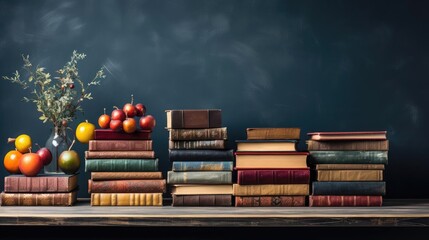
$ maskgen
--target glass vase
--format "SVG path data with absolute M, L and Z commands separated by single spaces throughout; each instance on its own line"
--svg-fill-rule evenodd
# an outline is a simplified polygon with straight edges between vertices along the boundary
M 58 162 L 58 158 L 62 152 L 68 150 L 71 144 L 71 140 L 67 137 L 66 127 L 54 127 L 50 136 L 46 142 L 45 147 L 49 149 L 51 151 L 52 155 L 52 159 L 51 163 L 45 166 L 44 167 L 44 172 L 48 174 L 61 174 L 65 173 L 59 168 Z

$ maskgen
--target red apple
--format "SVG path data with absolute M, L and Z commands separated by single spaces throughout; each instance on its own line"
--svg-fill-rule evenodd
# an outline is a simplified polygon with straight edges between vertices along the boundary
M 124 105 L 123 110 L 127 117 L 132 118 L 135 116 L 136 116 L 136 109 L 133 105 L 133 101 L 134 101 L 133 95 L 131 95 L 131 103 L 127 103 Z
M 117 120 L 124 121 L 126 117 L 126 115 L 124 111 L 120 109 L 118 109 L 115 105 L 115 110 L 112 111 L 111 116 L 111 120 Z
M 123 130 L 127 133 L 131 133 L 135 132 L 137 127 L 136 126 L 136 120 L 135 122 L 134 118 L 128 118 L 122 123 L 123 125 Z
M 107 115 L 105 110 L 106 110 L 104 107 L 104 114 L 99 117 L 98 122 L 99 126 L 104 129 L 110 128 L 109 127 L 110 123 L 110 119 L 111 120 L 109 115 Z
M 120 120 L 111 120 L 110 123 L 110 129 L 112 129 L 114 131 L 121 131 L 122 129 L 122 121 Z
M 136 112 L 136 116 L 140 117 L 145 115 L 146 111 L 146 107 L 143 104 L 139 103 L 135 105 Z
M 27 153 L 21 156 L 19 163 L 19 168 L 22 174 L 23 174 L 28 177 L 33 177 L 37 175 L 42 168 L 43 164 L 38 154 L 34 153 Z
M 36 151 L 37 155 L 39 155 L 41 162 L 42 160 L 43 165 L 48 165 L 52 160 L 52 154 L 48 148 L 44 147 L 45 148 L 40 148 L 37 152 Z
M 155 118 L 151 115 L 148 115 L 143 117 L 139 119 L 139 124 L 141 128 L 142 129 L 147 130 L 151 130 L 155 127 L 156 123 L 156 122 Z

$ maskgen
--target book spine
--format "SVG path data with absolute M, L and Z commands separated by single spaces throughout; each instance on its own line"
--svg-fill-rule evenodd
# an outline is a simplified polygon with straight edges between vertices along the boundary
M 226 140 L 228 136 L 227 135 L 227 129 L 228 128 L 224 127 L 222 128 L 218 128 L 196 129 L 169 129 L 169 140 L 174 140 L 172 141 L 179 140 Z
M 385 169 L 385 165 L 383 164 L 317 164 L 316 166 L 316 170 L 383 170 Z
M 221 110 L 211 109 L 205 110 L 175 110 L 167 111 L 167 128 L 178 129 L 193 129 L 218 128 L 222 127 Z
M 63 193 L 5 193 L 1 193 L 1 205 L 4 206 L 72 206 L 76 202 L 77 198 L 77 192 Z
M 233 162 L 231 161 L 225 162 L 227 161 L 220 161 L 214 162 L 208 161 L 204 161 L 184 162 L 176 161 L 172 163 L 172 171 L 178 172 L 183 171 L 232 171 L 233 169 Z
M 25 177 L 9 176 L 5 177 L 5 181 L 4 190 L 6 193 L 13 192 L 38 193 L 42 192 L 46 193 L 53 192 L 69 192 L 77 187 L 77 176 L 76 175 L 72 176 L 45 177 L 41 176 L 35 177 Z
M 100 129 L 96 129 L 95 132 L 94 136 L 94 140 L 151 140 L 151 132 L 149 131 L 135 131 L 137 132 L 131 134 L 123 132 L 117 132 L 108 130 Z
M 233 150 L 169 150 L 169 157 L 170 161 L 233 161 L 234 157 Z
M 224 149 L 225 147 L 225 141 L 223 140 L 199 140 L 197 141 L 169 141 L 169 149 Z
M 307 146 L 309 151 L 378 151 L 387 151 L 389 147 L 388 140 L 366 140 L 359 141 L 355 140 L 345 141 L 321 141 L 307 140 Z
M 155 158 L 155 152 L 153 151 L 85 151 L 85 158 L 89 160 L 90 159 L 125 159 L 123 158 L 132 159 L 153 158 Z
M 320 181 L 382 181 L 383 179 L 383 171 L 381 170 L 318 170 L 317 173 L 317 180 Z
M 159 159 L 95 159 L 93 160 L 89 160 L 85 161 L 85 171 L 87 172 L 92 171 L 97 172 L 154 172 L 158 171 L 158 165 Z
M 309 195 L 309 184 L 284 184 L 250 185 L 243 185 L 233 184 L 233 192 L 235 196 L 266 196 L 287 195 L 291 195 L 298 196 Z
M 247 134 L 247 139 L 250 140 L 276 140 L 289 139 L 293 139 L 297 140 L 300 139 L 300 128 L 249 128 L 246 130 Z
M 310 161 L 315 164 L 326 164 L 330 163 L 347 164 L 351 163 L 356 164 L 387 164 L 388 158 L 387 151 L 310 151 Z
M 125 140 L 92 140 L 90 141 L 89 142 L 89 151 L 153 151 L 152 140 L 135 140 L 131 141 Z
M 312 207 L 346 207 L 363 206 L 367 207 L 374 206 L 382 206 L 383 199 L 382 196 L 334 196 L 309 196 L 309 206 Z
M 162 206 L 163 202 L 162 193 L 91 193 L 91 206 Z
M 166 182 L 163 178 L 158 180 L 120 180 L 100 181 L 96 181 L 88 180 L 88 192 L 91 193 L 164 193 L 166 189 Z
M 305 196 L 256 196 L 252 197 L 236 197 L 235 200 L 235 206 L 238 207 L 301 207 L 305 206 Z
M 271 184 L 308 184 L 310 180 L 310 169 L 299 169 L 295 170 L 291 169 L 286 170 L 239 170 L 238 172 L 237 183 L 241 185 Z
M 232 172 L 220 171 L 202 172 L 177 172 L 169 171 L 167 178 L 169 184 L 232 184 Z
M 312 182 L 312 191 L 313 195 L 363 195 L 380 196 L 384 196 L 386 192 L 386 187 L 385 182 Z
M 91 179 L 94 180 L 136 180 L 155 179 L 162 179 L 162 172 L 92 172 L 91 175 Z
M 173 197 L 173 201 L 172 205 L 175 206 L 231 206 L 232 204 L 232 196 L 230 195 L 177 195 L 173 194 L 172 197 Z

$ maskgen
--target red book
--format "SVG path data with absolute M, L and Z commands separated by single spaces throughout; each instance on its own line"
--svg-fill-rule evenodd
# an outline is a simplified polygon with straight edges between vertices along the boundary
M 308 167 L 304 169 L 289 169 L 269 170 L 263 169 L 265 170 L 239 170 L 237 180 L 238 180 L 238 184 L 243 185 L 268 184 L 308 184 L 310 180 L 310 171 Z
M 151 131 L 149 130 L 137 130 L 137 131 L 133 133 L 117 132 L 110 129 L 96 129 L 94 139 L 97 140 L 151 140 Z
M 387 132 L 385 131 L 361 131 L 359 132 L 314 132 L 306 134 L 309 135 L 312 141 L 313 140 L 322 140 L 320 141 L 329 140 L 385 140 Z
M 235 206 L 238 207 L 301 207 L 305 206 L 305 196 L 239 196 L 235 198 Z
M 338 207 L 361 206 L 382 206 L 382 196 L 344 196 L 324 195 L 320 195 L 316 196 L 312 194 L 309 198 L 309 207 Z
M 89 142 L 89 151 L 151 151 L 153 150 L 152 145 L 152 140 L 92 140 L 90 141 Z
M 155 152 L 153 151 L 85 151 L 85 157 L 87 160 L 92 159 L 143 159 L 150 159 L 155 158 Z
M 153 180 L 118 180 L 96 181 L 88 180 L 88 192 L 91 193 L 164 193 L 166 189 L 166 179 L 155 179 Z

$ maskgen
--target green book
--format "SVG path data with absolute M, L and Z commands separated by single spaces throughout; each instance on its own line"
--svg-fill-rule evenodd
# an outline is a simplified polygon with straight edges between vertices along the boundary
M 388 158 L 387 151 L 310 151 L 310 162 L 314 164 L 373 164 L 387 164 Z
M 221 162 L 217 161 L 185 161 L 177 161 L 172 163 L 172 171 L 178 172 L 183 171 L 232 171 L 233 169 L 233 162 L 231 161 L 223 161 Z
M 159 159 L 92 159 L 90 160 L 86 159 L 85 164 L 85 172 L 91 171 L 98 172 L 153 172 L 158 171 L 158 165 Z
M 167 179 L 168 184 L 232 184 L 232 172 L 228 171 L 229 172 L 223 171 L 212 171 L 190 172 L 177 172 L 169 171 Z

